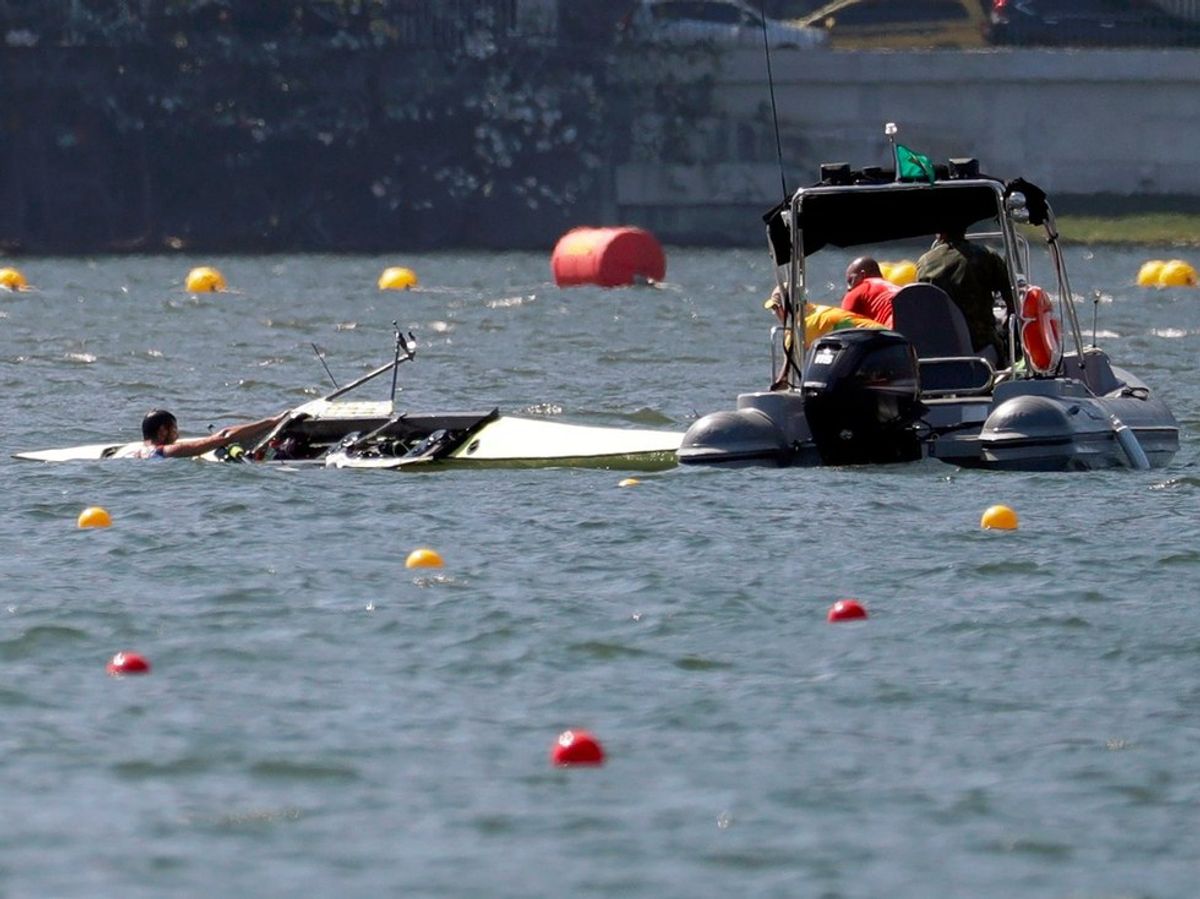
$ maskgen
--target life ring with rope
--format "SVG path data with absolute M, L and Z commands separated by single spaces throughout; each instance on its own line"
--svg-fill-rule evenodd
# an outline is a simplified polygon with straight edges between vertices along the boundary
M 1058 367 L 1062 353 L 1061 325 L 1053 309 L 1053 305 L 1049 297 L 1041 287 L 1034 285 L 1027 288 L 1022 296 L 1020 323 L 1021 340 L 1026 357 L 1035 372 L 1045 375 L 1053 373 Z

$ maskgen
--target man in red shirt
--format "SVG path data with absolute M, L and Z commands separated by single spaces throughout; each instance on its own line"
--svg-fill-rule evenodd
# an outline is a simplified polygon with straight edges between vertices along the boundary
M 893 316 L 892 297 L 900 290 L 898 286 L 884 279 L 878 262 L 870 257 L 858 257 L 851 262 L 846 271 L 846 281 L 848 290 L 841 302 L 841 309 L 875 320 L 888 328 L 893 328 Z

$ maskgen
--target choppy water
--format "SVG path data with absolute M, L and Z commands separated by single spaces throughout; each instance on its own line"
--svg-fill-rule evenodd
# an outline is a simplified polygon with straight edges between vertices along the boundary
M 769 380 L 766 253 L 669 249 L 669 290 L 556 290 L 542 255 L 25 260 L 20 267 L 39 292 L 0 296 L 0 386 L 4 399 L 0 587 L 0 896 L 458 896 L 1193 897 L 1200 863 L 1200 547 L 1197 543 L 1200 291 L 1145 292 L 1130 285 L 1146 251 L 1082 250 L 1069 254 L 1076 293 L 1100 292 L 1101 345 L 1167 396 L 1186 430 L 1182 451 L 1168 470 L 1063 475 L 963 472 L 939 463 L 855 470 L 670 470 L 620 490 L 621 472 L 567 470 L 420 474 L 274 470 L 186 463 L 46 465 L 10 461 L 7 452 L 133 436 L 150 405 L 174 408 L 185 432 L 275 411 L 328 389 L 309 342 L 321 344 L 341 381 L 387 358 L 392 318 L 419 337 L 418 359 L 400 370 L 412 408 L 526 411 L 577 421 L 677 428 Z M 609 753 L 604 768 L 560 770 L 547 763 L 554 737 L 569 726 L 592 729 Z M 217 264 L 238 293 L 190 298 L 179 286 L 190 265 Z M 103 666 L 118 649 L 137 649 L 155 666 L 147 678 L 109 679 Z M 378 293 L 374 279 L 391 263 L 413 266 L 424 286 L 416 293 Z M 824 612 L 841 596 L 859 597 L 872 615 L 865 624 L 827 625 Z M 1019 532 L 981 532 L 981 510 L 1000 501 L 1018 509 Z M 402 563 L 421 544 L 439 549 L 446 568 L 415 574 Z M 77 530 L 78 511 L 98 503 L 114 514 L 110 530 Z

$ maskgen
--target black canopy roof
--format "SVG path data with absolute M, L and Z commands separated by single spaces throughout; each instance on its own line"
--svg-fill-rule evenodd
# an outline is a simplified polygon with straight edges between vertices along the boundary
M 965 229 L 985 219 L 996 220 L 1001 210 L 1003 185 L 999 182 L 975 180 L 931 184 L 899 183 L 845 187 L 814 187 L 797 193 L 799 219 L 805 255 L 809 255 L 828 245 L 842 248 L 924 236 L 958 228 Z
M 959 228 L 966 230 L 984 220 L 998 221 L 1005 199 L 1016 193 L 1022 195 L 1030 224 L 1045 225 L 1050 215 L 1046 194 L 1034 184 L 1019 178 L 1005 183 L 989 176 L 974 174 L 978 169 L 973 160 L 962 160 L 974 167 L 968 177 L 957 177 L 939 165 L 935 183 L 893 180 L 893 172 L 875 169 L 852 173 L 846 165 L 830 166 L 832 176 L 815 185 L 797 191 L 790 202 L 797 204 L 799 225 L 806 257 L 829 245 L 842 248 L 926 236 Z M 784 216 L 790 203 L 786 200 L 763 215 L 776 264 L 784 265 L 791 259 L 791 235 Z

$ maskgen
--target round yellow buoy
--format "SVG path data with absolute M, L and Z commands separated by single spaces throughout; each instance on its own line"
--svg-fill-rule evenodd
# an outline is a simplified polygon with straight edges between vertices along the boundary
M 188 291 L 193 293 L 222 291 L 226 290 L 226 283 L 224 277 L 217 269 L 206 266 L 194 268 L 188 273 L 185 284 Z
M 392 289 L 409 289 L 418 285 L 417 275 L 411 269 L 404 267 L 389 267 L 379 276 L 378 285 L 379 290 Z
M 437 567 L 443 567 L 443 562 L 442 557 L 434 550 L 430 548 L 418 548 L 409 553 L 405 563 L 406 568 Z
M 878 263 L 881 272 L 881 276 L 886 280 L 891 280 L 891 276 L 893 263 L 886 261 L 879 261 Z
M 111 526 L 112 520 L 108 511 L 101 507 L 88 507 L 80 513 L 77 524 L 79 528 L 90 528 L 107 527 Z
M 1184 260 L 1170 260 L 1163 265 L 1158 277 L 1158 286 L 1165 287 L 1197 286 L 1197 273 L 1195 268 Z
M 1137 285 L 1143 287 L 1155 287 L 1159 286 L 1159 277 L 1163 268 L 1166 263 L 1162 260 L 1148 260 L 1140 266 L 1136 279 Z
M 640 484 L 640 480 L 634 477 L 629 477 L 622 480 L 618 483 L 618 487 L 631 487 Z
M 1018 526 L 1018 518 L 1014 510 L 1004 505 L 993 505 L 984 512 L 981 519 L 981 528 L 988 529 L 1015 530 Z
M 885 277 L 888 281 L 899 286 L 903 286 L 912 283 L 916 280 L 916 264 L 909 260 L 902 260 L 890 265 L 889 272 Z
M 24 290 L 27 286 L 26 279 L 20 271 L 14 268 L 0 268 L 0 287 L 13 291 Z

